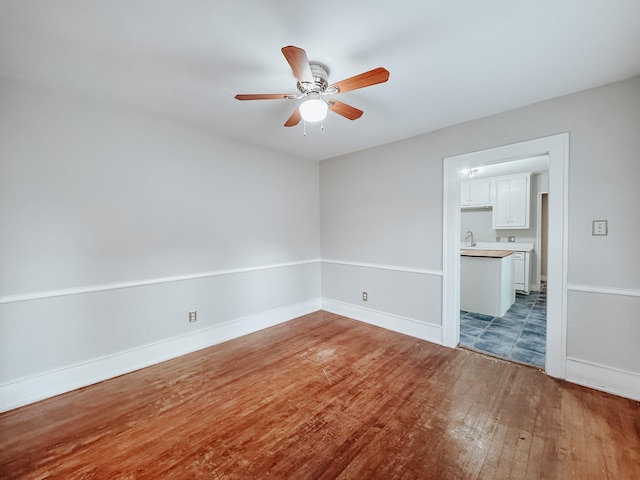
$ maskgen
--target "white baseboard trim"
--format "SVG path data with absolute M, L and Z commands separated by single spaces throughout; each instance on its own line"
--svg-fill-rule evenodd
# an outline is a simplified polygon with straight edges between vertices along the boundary
M 600 365 L 573 358 L 568 357 L 566 363 L 566 380 L 577 384 L 616 395 L 640 401 L 640 374 L 621 370 L 610 367 Z
M 0 412 L 6 411 L 122 375 L 190 353 L 279 324 L 310 313 L 320 310 L 321 302 L 319 298 L 219 324 L 184 335 L 148 345 L 92 360 L 81 364 L 20 379 L 0 386 Z
M 430 324 L 413 319 L 358 306 L 344 302 L 325 298 L 322 298 L 322 309 L 330 312 L 400 333 L 438 344 L 442 345 L 442 326 Z

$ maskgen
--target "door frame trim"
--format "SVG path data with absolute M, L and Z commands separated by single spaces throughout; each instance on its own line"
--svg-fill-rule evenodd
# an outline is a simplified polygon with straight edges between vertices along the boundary
M 569 134 L 569 132 L 541 138 L 443 158 L 443 253 L 442 344 L 455 348 L 459 342 L 460 278 L 460 212 L 459 197 L 460 179 L 458 173 L 460 168 L 494 164 L 543 155 L 549 155 L 549 184 L 548 193 L 549 223 L 548 227 L 547 312 L 547 343 L 545 369 L 550 376 L 566 379 L 567 343 L 566 339 L 567 323 L 567 273 Z

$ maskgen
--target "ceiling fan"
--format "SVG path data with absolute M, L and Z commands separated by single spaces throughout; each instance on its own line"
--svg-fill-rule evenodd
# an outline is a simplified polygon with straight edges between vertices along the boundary
M 385 82 L 389 79 L 389 72 L 381 67 L 365 72 L 330 85 L 328 81 L 329 68 L 325 65 L 317 62 L 309 62 L 305 50 L 294 46 L 282 47 L 282 51 L 297 80 L 297 88 L 300 94 L 239 94 L 234 97 L 239 100 L 266 100 L 273 99 L 304 100 L 284 124 L 285 128 L 297 125 L 301 119 L 307 122 L 317 122 L 325 119 L 328 109 L 350 120 L 354 120 L 362 117 L 363 111 L 344 103 L 327 97 Z

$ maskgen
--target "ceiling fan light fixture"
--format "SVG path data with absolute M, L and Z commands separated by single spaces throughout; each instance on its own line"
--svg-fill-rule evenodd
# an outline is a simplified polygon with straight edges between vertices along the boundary
M 478 173 L 482 171 L 482 167 L 477 167 L 479 168 L 464 168 L 460 170 L 460 175 L 470 177 L 470 178 L 474 177 L 476 173 Z
M 323 120 L 327 117 L 328 106 L 326 102 L 314 95 L 302 103 L 299 108 L 300 114 L 304 121 L 309 123 L 318 122 Z

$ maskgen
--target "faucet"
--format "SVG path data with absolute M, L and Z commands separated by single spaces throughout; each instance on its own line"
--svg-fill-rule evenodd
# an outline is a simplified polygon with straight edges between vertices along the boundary
M 469 245 L 473 247 L 476 246 L 476 243 L 474 242 L 473 233 L 472 231 L 467 231 L 466 235 L 465 236 L 465 240 L 468 241 Z

